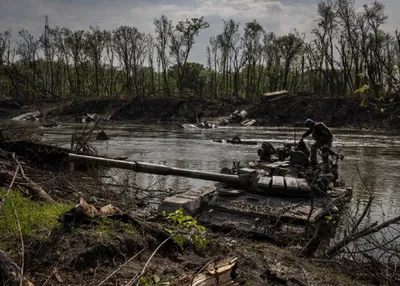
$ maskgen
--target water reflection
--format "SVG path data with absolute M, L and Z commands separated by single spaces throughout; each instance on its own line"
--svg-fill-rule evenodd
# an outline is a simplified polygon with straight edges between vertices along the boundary
M 244 162 L 257 159 L 257 146 L 246 145 L 242 146 L 216 143 L 211 141 L 215 139 L 228 139 L 238 134 L 242 139 L 249 139 L 257 141 L 268 141 L 272 143 L 292 142 L 299 139 L 305 129 L 291 128 L 267 128 L 263 127 L 239 128 L 228 127 L 211 130 L 189 130 L 179 129 L 174 126 L 164 126 L 160 125 L 146 126 L 123 124 L 110 124 L 103 129 L 112 139 L 106 142 L 94 142 L 98 150 L 110 156 L 128 156 L 130 160 L 135 160 L 168 165 L 178 167 L 219 172 L 223 167 L 231 167 L 234 160 Z M 382 220 L 381 213 L 385 213 L 385 220 L 399 214 L 400 194 L 400 173 L 398 169 L 400 165 L 400 134 L 378 131 L 369 131 L 346 129 L 333 129 L 334 139 L 334 146 L 336 151 L 340 149 L 346 159 L 340 164 L 341 177 L 345 180 L 347 185 L 354 185 L 354 206 L 361 210 L 368 199 L 368 192 L 357 173 L 358 168 L 368 187 L 374 194 L 377 199 L 374 204 L 368 217 L 372 220 Z M 129 178 L 129 182 L 145 188 L 151 186 L 155 189 L 185 189 L 210 184 L 205 181 L 176 177 L 166 177 L 126 172 L 123 176 Z M 42 129 L 38 132 L 43 133 L 42 141 L 60 146 L 69 146 L 71 135 L 82 129 L 82 125 L 72 124 L 60 128 L 48 129 Z M 38 125 L 30 124 L 28 130 L 38 131 Z

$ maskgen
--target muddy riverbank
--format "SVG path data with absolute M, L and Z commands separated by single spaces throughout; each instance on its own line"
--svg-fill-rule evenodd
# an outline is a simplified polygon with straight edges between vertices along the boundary
M 0 164 L 2 172 L 10 173 L 9 180 L 2 180 L 1 198 L 0 217 L 0 261 L 4 263 L 4 257 L 13 261 L 12 267 L 34 285 L 126 285 L 141 273 L 140 285 L 189 285 L 205 276 L 220 280 L 222 276 L 216 278 L 212 273 L 218 270 L 217 264 L 227 258 L 235 263 L 227 267 L 229 280 L 236 281 L 226 285 L 369 285 L 358 265 L 346 260 L 339 262 L 300 257 L 298 248 L 291 247 L 281 248 L 266 241 L 253 240 L 244 233 L 237 232 L 223 233 L 208 229 L 200 235 L 207 243 L 201 247 L 188 239 L 181 245 L 171 238 L 166 228 L 178 227 L 155 212 L 145 212 L 154 196 L 165 197 L 170 193 L 143 189 L 128 183 L 122 186 L 104 183 L 102 169 L 72 172 L 66 170 L 65 161 L 66 150 L 20 141 L 18 149 L 15 144 L 2 144 Z M 42 186 L 51 199 L 47 201 L 40 197 L 32 196 L 27 187 L 27 178 Z M 57 154 L 42 162 L 31 158 L 36 149 L 38 156 L 44 149 L 49 154 Z M 4 282 L 4 273 L 0 271 L 0 282 Z M 0 269 L 4 271 L 4 264 L 0 264 Z M 219 285 L 213 283 L 197 285 Z M 7 281 L 4 285 L 14 285 Z M 184 227 L 179 233 L 186 232 Z M 25 144 L 29 148 L 20 148 Z M 13 173 L 16 179 L 12 181 Z
M 312 118 L 318 121 L 322 121 L 333 127 L 349 127 L 379 129 L 400 129 L 400 102 L 392 100 L 375 100 L 363 101 L 350 98 L 323 98 L 315 96 L 299 95 L 288 95 L 267 99 L 262 99 L 251 104 L 241 100 L 188 98 L 165 97 L 157 98 L 143 98 L 137 97 L 131 100 L 127 99 L 96 99 L 83 101 L 79 100 L 59 101 L 47 101 L 40 104 L 34 103 L 27 104 L 6 100 L 0 101 L 0 118 L 4 120 L 31 111 L 42 111 L 41 120 L 46 121 L 73 122 L 80 122 L 86 115 L 96 115 L 108 120 L 144 123 L 176 122 L 183 123 L 196 123 L 200 121 L 213 121 L 217 123 L 223 118 L 228 116 L 236 110 L 246 110 L 248 118 L 256 120 L 258 126 L 301 126 L 305 118 Z
M 48 281 L 47 285 L 98 285 L 112 273 L 118 270 L 104 285 L 124 285 L 142 270 L 148 259 L 165 238 L 158 236 L 168 224 L 162 217 L 151 211 L 153 205 L 171 194 L 206 184 L 210 182 L 174 177 L 147 176 L 128 172 L 115 172 L 111 170 L 98 172 L 69 172 L 65 165 L 65 150 L 56 149 L 56 156 L 44 164 L 40 160 L 44 155 L 53 153 L 52 149 L 39 149 L 37 153 L 31 144 L 25 150 L 16 144 L 5 144 L 3 148 L 16 153 L 27 177 L 35 181 L 57 202 L 56 206 L 35 203 L 22 191 L 23 199 L 17 194 L 27 186 L 18 179 L 12 202 L 19 208 L 18 217 L 22 222 L 24 249 L 24 275 L 38 286 Z M 299 257 L 299 248 L 287 246 L 282 248 L 265 241 L 253 240 L 240 232 L 222 233 L 208 229 L 206 238 L 210 241 L 205 250 L 199 250 L 189 243 L 182 249 L 174 243 L 168 243 L 160 249 L 151 261 L 145 275 L 151 285 L 157 285 L 158 277 L 163 282 L 177 282 L 182 276 L 199 274 L 207 264 L 224 258 L 238 257 L 235 273 L 236 282 L 251 285 L 322 285 L 368 285 L 363 266 L 350 260 L 332 260 Z M 214 143 L 212 139 L 229 138 L 233 133 L 245 138 L 281 143 L 291 141 L 296 129 L 252 127 L 248 129 L 227 127 L 201 131 L 178 129 L 172 126 L 148 125 L 118 125 L 100 126 L 112 138 L 107 141 L 90 141 L 98 151 L 111 157 L 122 156 L 134 160 L 165 164 L 173 166 L 218 172 L 221 168 L 231 166 L 233 160 L 245 162 L 255 159 L 257 146 L 245 146 Z M 367 226 L 379 220 L 380 209 L 386 214 L 385 221 L 398 213 L 396 206 L 398 198 L 395 193 L 397 179 L 398 152 L 396 147 L 398 143 L 396 135 L 380 132 L 360 132 L 334 129 L 336 147 L 343 146 L 342 151 L 346 158 L 341 165 L 341 173 L 348 185 L 355 185 L 355 205 L 361 213 L 369 196 L 359 178 L 353 164 L 357 164 L 368 188 L 380 201 L 375 202 L 361 227 Z M 81 197 L 98 208 L 111 204 L 126 213 L 154 227 L 155 232 L 132 221 L 116 221 L 111 218 L 89 221 L 71 227 L 57 219 L 79 203 Z M 84 133 L 84 125 L 78 124 L 42 129 L 35 124 L 24 123 L 21 127 L 25 132 L 42 132 L 40 141 L 66 147 L 70 145 L 71 135 Z M 21 266 L 21 241 L 17 225 L 11 223 L 0 238 L 0 248 L 13 260 Z M 18 165 L 10 155 L 7 168 L 11 178 Z M 10 131 L 4 134 L 14 138 L 16 132 Z M 8 208 L 7 216 L 13 218 L 12 208 Z M 142 249 L 146 249 L 132 260 L 128 260 L 139 253 Z M 4 181 L 4 187 L 8 187 L 10 181 Z

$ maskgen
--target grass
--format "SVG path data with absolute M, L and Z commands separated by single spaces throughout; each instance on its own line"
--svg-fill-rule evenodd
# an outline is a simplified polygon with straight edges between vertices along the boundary
M 128 234 L 132 237 L 140 238 L 140 234 L 137 231 L 135 227 L 130 224 L 118 221 L 112 220 L 106 217 L 100 217 L 96 224 L 94 224 L 88 229 L 76 228 L 75 231 L 83 235 L 90 240 L 93 244 L 100 243 L 107 244 L 113 241 L 115 237 L 119 234 L 123 233 Z
M 19 191 L 12 190 L 6 198 L 3 206 L 0 211 L 0 238 L 5 238 L 14 237 L 19 234 L 18 220 L 19 220 L 22 234 L 25 237 L 32 237 L 36 239 L 42 240 L 47 239 L 52 229 L 59 225 L 57 219 L 60 215 L 74 207 L 73 204 L 64 203 L 48 204 L 41 202 L 37 202 L 24 197 Z M 0 188 L 0 198 L 5 199 L 5 190 Z M 18 221 L 16 218 L 17 215 Z

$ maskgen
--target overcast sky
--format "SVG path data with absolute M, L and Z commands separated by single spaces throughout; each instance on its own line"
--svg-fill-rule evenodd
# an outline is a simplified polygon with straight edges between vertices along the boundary
M 35 36 L 39 36 L 43 31 L 45 16 L 48 15 L 50 26 L 56 26 L 67 27 L 71 29 L 88 29 L 89 25 L 98 26 L 102 29 L 112 30 L 122 25 L 129 25 L 137 27 L 141 32 L 153 33 L 154 29 L 153 20 L 164 14 L 174 23 L 187 18 L 204 16 L 206 21 L 210 22 L 210 28 L 200 33 L 190 59 L 204 63 L 206 57 L 205 48 L 210 37 L 220 32 L 222 28 L 222 19 L 228 20 L 232 18 L 242 24 L 257 19 L 267 32 L 274 32 L 279 35 L 290 32 L 294 27 L 300 32 L 309 33 L 315 24 L 318 0 L 169 0 L 22 0 L 0 0 L 0 31 L 11 29 L 14 35 L 21 29 L 26 29 Z M 395 16 L 400 9 L 400 0 L 382 0 L 386 7 L 386 13 L 390 17 L 385 28 L 391 32 L 400 27 L 400 18 Z M 356 5 L 360 7 L 365 4 L 373 1 L 356 0 Z

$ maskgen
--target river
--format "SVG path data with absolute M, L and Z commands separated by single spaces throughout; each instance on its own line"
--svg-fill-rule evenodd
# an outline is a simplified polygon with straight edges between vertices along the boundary
M 94 143 L 99 152 L 111 157 L 126 156 L 133 160 L 162 164 L 176 167 L 218 172 L 224 167 L 231 167 L 233 161 L 247 162 L 258 159 L 257 152 L 259 146 L 222 144 L 211 142 L 215 139 L 229 139 L 236 135 L 243 139 L 266 141 L 278 145 L 283 142 L 293 142 L 296 136 L 298 140 L 304 129 L 300 128 L 285 128 L 255 127 L 246 128 L 228 127 L 204 130 L 190 130 L 180 129 L 173 125 L 137 125 L 126 123 L 108 123 L 101 128 L 112 138 L 107 141 L 98 141 Z M 334 150 L 339 151 L 345 156 L 345 160 L 340 162 L 340 177 L 345 181 L 347 186 L 353 186 L 353 205 L 361 209 L 368 199 L 368 190 L 374 193 L 376 198 L 366 219 L 366 223 L 377 220 L 382 221 L 398 215 L 400 210 L 400 148 L 400 134 L 379 131 L 344 129 L 332 129 L 334 136 Z M 132 174 L 128 176 L 130 182 L 145 188 L 181 190 L 209 184 L 210 182 L 178 177 L 160 177 L 143 174 Z M 88 126 L 80 124 L 68 124 L 55 128 L 41 128 L 35 123 L 16 123 L 26 126 L 29 132 L 35 132 L 41 135 L 41 142 L 68 147 L 73 133 L 81 131 Z

